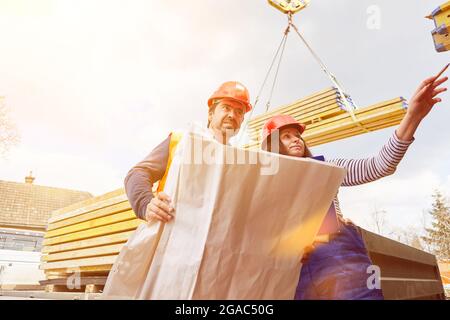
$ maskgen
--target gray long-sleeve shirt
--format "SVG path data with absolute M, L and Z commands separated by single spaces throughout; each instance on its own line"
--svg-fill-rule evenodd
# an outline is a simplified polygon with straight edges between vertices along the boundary
M 132 168 L 128 173 L 125 179 L 125 189 L 131 206 L 138 218 L 144 219 L 147 206 L 153 197 L 152 189 L 153 185 L 163 177 L 168 163 L 170 140 L 170 134 L 164 141 L 151 151 L 147 157 Z M 404 141 L 400 140 L 394 131 L 394 133 L 376 156 L 371 157 L 364 159 L 332 159 L 326 161 L 347 169 L 347 173 L 342 186 L 354 186 L 374 181 L 394 173 L 397 167 L 407 150 L 409 146 L 414 140 L 408 141 Z M 334 200 L 335 211 L 338 215 L 342 216 L 337 196 Z
M 164 176 L 168 162 L 170 141 L 171 135 L 170 135 L 156 147 L 140 162 L 133 167 L 128 173 L 124 181 L 126 193 L 132 208 L 138 218 L 145 219 L 145 214 L 148 203 L 149 204 L 153 197 L 152 189 L 154 184 Z

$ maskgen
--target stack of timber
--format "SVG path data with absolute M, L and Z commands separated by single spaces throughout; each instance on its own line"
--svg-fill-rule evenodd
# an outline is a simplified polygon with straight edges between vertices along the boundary
M 435 29 L 431 33 L 434 41 L 436 52 L 444 52 L 450 50 L 450 35 L 449 37 L 450 29 L 450 1 L 447 1 L 446 3 L 440 6 L 433 11 L 427 18 L 434 20 L 435 25 Z
M 401 97 L 366 107 L 360 108 L 354 110 L 354 118 L 350 113 L 346 111 L 342 98 L 335 88 L 330 88 L 297 101 L 289 105 L 278 108 L 270 112 L 256 117 L 249 122 L 248 131 L 251 141 L 248 145 L 244 146 L 245 149 L 258 149 L 261 142 L 261 130 L 265 122 L 271 117 L 278 114 L 290 115 L 300 122 L 306 124 L 306 129 L 302 136 L 310 147 L 370 132 L 393 126 L 399 124 L 406 113 L 407 103 Z M 345 99 L 353 105 L 352 99 L 346 95 Z
M 41 282 L 48 292 L 75 291 L 98 292 L 102 290 L 108 274 L 118 254 L 130 235 L 142 221 L 137 219 L 130 206 L 123 188 L 55 211 L 49 221 L 43 244 L 41 263 L 40 268 L 44 270 L 47 280 Z
M 450 50 L 450 38 L 447 26 L 444 26 L 444 28 L 438 28 L 432 31 L 432 36 L 435 44 L 435 48 L 437 52 L 445 52 Z

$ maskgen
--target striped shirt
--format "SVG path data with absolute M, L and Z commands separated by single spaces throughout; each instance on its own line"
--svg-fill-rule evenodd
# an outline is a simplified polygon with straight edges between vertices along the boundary
M 386 144 L 382 148 L 376 156 L 363 159 L 339 159 L 341 158 L 325 160 L 340 167 L 346 168 L 347 172 L 344 180 L 341 186 L 356 186 L 375 181 L 379 179 L 390 175 L 394 173 L 398 165 L 404 156 L 408 148 L 414 140 L 414 138 L 410 141 L 403 141 L 398 138 L 395 131 Z M 342 215 L 337 195 L 334 200 L 335 209 L 338 216 L 342 219 Z

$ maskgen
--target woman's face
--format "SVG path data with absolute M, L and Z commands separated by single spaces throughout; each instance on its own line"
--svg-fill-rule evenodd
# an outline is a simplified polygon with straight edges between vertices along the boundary
M 302 139 L 301 140 L 301 135 L 298 129 L 293 127 L 288 127 L 280 130 L 280 153 L 284 155 L 292 156 L 297 157 L 303 157 L 305 152 L 305 145 Z

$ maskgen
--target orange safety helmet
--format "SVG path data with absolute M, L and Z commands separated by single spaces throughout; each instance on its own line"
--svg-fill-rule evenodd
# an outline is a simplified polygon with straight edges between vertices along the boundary
M 250 99 L 249 92 L 245 86 L 240 83 L 236 81 L 230 81 L 222 84 L 214 93 L 208 100 L 208 106 L 211 107 L 215 99 L 227 98 L 243 103 L 246 107 L 246 113 L 252 109 L 252 105 L 250 103 Z
M 292 126 L 297 127 L 301 135 L 305 130 L 306 126 L 296 120 L 291 116 L 287 115 L 276 115 L 269 119 L 264 125 L 262 131 L 262 148 L 265 149 L 266 147 L 267 139 L 274 131 L 279 130 L 287 126 Z

